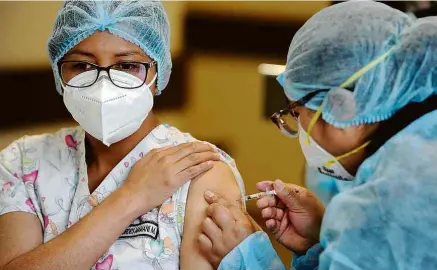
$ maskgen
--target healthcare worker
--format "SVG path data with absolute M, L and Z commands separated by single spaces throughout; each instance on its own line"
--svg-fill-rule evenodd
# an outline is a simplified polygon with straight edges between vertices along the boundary
M 61 7 L 48 43 L 48 48 L 58 92 L 62 94 L 65 106 L 81 127 L 63 129 L 57 133 L 26 137 L 16 141 L 0 153 L 0 270 L 19 269 L 93 269 L 98 270 L 121 269 L 212 269 L 211 265 L 198 250 L 196 241 L 207 207 L 203 194 L 207 188 L 226 193 L 230 201 L 242 197 L 243 183 L 232 159 L 214 146 L 201 142 L 169 125 L 161 124 L 152 111 L 154 97 L 163 91 L 170 79 L 171 63 L 168 20 L 161 3 L 156 1 L 67 1 Z M 40 106 L 51 106 L 42 102 Z
M 334 178 L 318 173 L 317 169 L 310 166 L 307 166 L 305 170 L 306 172 L 305 177 L 305 181 L 306 187 L 318 197 L 322 202 L 326 206 L 335 195 L 352 186 L 353 186 L 353 182 L 341 181 L 337 180 Z M 428 9 L 420 9 L 414 12 L 408 11 L 408 2 L 385 1 L 384 4 L 405 12 L 413 19 L 436 15 L 435 10 L 437 5 L 433 5 Z M 349 0 L 352 1 L 367 1 L 365 0 Z
M 274 188 L 278 197 L 264 197 L 257 202 L 267 226 L 281 244 L 295 253 L 292 269 L 437 269 L 437 94 L 437 17 L 424 18 L 413 22 L 408 16 L 383 4 L 374 2 L 346 2 L 325 9 L 312 17 L 296 34 L 291 43 L 285 72 L 278 78 L 290 102 L 289 107 L 272 117 L 280 128 L 298 137 L 307 162 L 321 173 L 346 181 L 354 181 L 354 186 L 336 195 L 325 209 L 319 200 L 309 191 L 301 187 L 279 181 L 257 183 L 258 189 Z M 204 197 L 211 203 L 198 240 L 204 253 L 219 269 L 285 269 L 272 247 L 266 234 L 255 230 L 242 210 L 216 193 L 206 192 Z M 295 117 L 296 123 L 284 123 L 279 116 L 289 112 Z

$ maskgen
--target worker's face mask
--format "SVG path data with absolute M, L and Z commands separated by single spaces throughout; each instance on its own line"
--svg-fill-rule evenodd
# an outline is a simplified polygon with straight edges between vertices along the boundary
M 313 140 L 302 127 L 299 122 L 299 140 L 303 153 L 308 164 L 311 167 L 317 168 L 318 172 L 325 175 L 341 180 L 346 181 L 350 181 L 355 178 L 348 172 L 346 170 L 339 161 L 340 160 L 329 153 Z
M 77 88 L 68 86 L 64 86 L 64 102 L 68 110 L 85 131 L 108 146 L 124 139 L 136 132 L 150 112 L 153 106 L 153 97 L 150 87 L 156 79 L 156 75 L 150 83 L 134 89 L 126 89 L 118 87 L 111 82 L 105 73 L 102 73 L 98 79 L 98 81 L 89 87 L 83 88 Z M 126 85 L 126 87 L 143 83 L 137 77 L 123 72 L 112 71 L 111 76 L 112 80 L 117 80 L 117 85 Z M 95 76 L 90 72 L 85 72 L 71 79 L 72 85 L 81 85 L 81 82 L 86 83 L 90 81 L 90 77 Z

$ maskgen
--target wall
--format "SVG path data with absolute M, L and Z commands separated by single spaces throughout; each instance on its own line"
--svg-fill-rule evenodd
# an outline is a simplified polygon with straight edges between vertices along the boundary
M 38 1 L 0 1 L 0 31 L 1 37 L 0 50 L 0 69 L 23 68 L 27 69 L 44 67 L 49 65 L 46 46 L 56 15 L 62 3 L 61 1 L 48 1 L 44 2 Z M 182 22 L 185 12 L 185 2 L 179 1 L 177 2 L 165 2 L 164 5 L 171 23 L 171 34 L 172 53 L 175 57 L 181 52 L 183 44 L 183 26 Z

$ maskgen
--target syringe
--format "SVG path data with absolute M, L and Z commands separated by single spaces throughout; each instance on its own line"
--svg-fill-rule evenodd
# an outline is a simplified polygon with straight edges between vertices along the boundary
M 276 194 L 275 190 L 271 190 L 267 189 L 265 192 L 261 192 L 249 195 L 243 197 L 242 200 L 247 201 L 255 199 L 258 199 L 267 196 L 272 196 L 276 195 Z

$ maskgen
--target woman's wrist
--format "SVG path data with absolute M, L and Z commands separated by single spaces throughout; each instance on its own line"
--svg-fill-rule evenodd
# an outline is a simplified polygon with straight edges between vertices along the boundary
M 149 206 L 147 202 L 149 201 L 144 198 L 148 195 L 144 194 L 141 194 L 141 199 L 139 194 L 126 186 L 121 186 L 117 191 L 113 193 L 114 198 L 117 202 L 123 208 L 125 213 L 134 220 L 136 218 L 148 212 L 154 208 Z
M 292 248 L 290 247 L 285 246 L 296 255 L 299 256 L 304 256 L 308 251 L 319 243 L 318 241 L 311 240 L 309 239 L 304 240 L 299 247 Z

